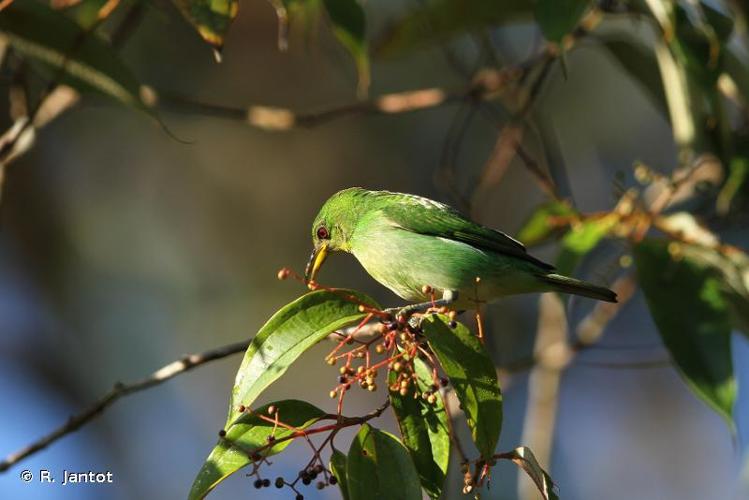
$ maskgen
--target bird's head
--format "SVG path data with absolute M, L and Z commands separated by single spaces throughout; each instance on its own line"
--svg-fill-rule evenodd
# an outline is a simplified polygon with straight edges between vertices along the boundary
M 312 234 L 313 250 L 305 271 L 305 281 L 313 281 L 329 252 L 340 251 L 350 251 L 350 239 L 353 233 L 360 214 L 360 209 L 362 205 L 362 196 L 369 192 L 361 188 L 350 188 L 338 192 L 327 200 L 316 217 L 312 226 Z

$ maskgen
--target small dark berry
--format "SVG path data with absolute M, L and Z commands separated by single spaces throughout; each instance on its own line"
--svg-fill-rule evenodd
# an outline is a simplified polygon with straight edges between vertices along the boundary
M 448 323 L 448 324 L 450 328 L 455 329 L 457 326 L 457 322 L 453 320 Z
M 319 464 L 318 464 L 314 467 L 314 471 L 318 474 L 322 473 L 325 470 L 323 466 Z
M 337 484 L 338 481 L 336 477 L 334 476 L 330 476 L 329 481 L 330 484 L 333 485 Z
M 316 485 L 317 489 L 320 490 L 324 489 L 325 487 L 325 483 L 323 481 L 319 481 Z
M 218 434 L 220 438 L 221 436 L 222 438 L 226 436 L 226 431 L 222 429 L 223 430 L 220 430 Z
M 282 477 L 278 477 L 275 481 L 275 487 L 280 489 L 284 487 L 285 483 L 284 479 Z
M 295 500 L 304 500 L 304 496 L 301 494 L 297 494 L 295 498 Z
M 305 475 L 302 479 L 302 483 L 305 485 L 307 485 L 311 484 L 312 481 L 310 477 Z
M 257 461 L 261 460 L 262 457 L 261 456 L 259 453 L 253 453 L 251 457 L 253 461 Z
M 271 483 L 271 481 L 267 478 L 262 481 L 262 486 L 268 488 L 266 487 L 270 487 Z
M 434 392 L 438 390 L 438 386 L 436 384 L 432 384 L 430 387 L 431 391 Z
M 440 382 L 443 387 L 447 387 L 449 383 L 448 379 L 446 378 L 442 378 L 441 377 Z
M 268 443 L 276 442 L 274 441 L 276 440 L 275 436 L 271 435 L 268 435 L 267 438 L 266 437 Z
M 315 470 L 313 470 L 309 473 L 309 477 L 313 480 L 317 478 L 318 474 Z
M 391 321 L 387 323 L 387 328 L 392 331 L 397 329 L 398 325 L 398 323 L 394 321 Z
M 338 381 L 341 385 L 342 384 L 346 383 L 348 379 L 347 378 L 347 377 L 342 375 L 338 377 Z
M 263 480 L 260 479 L 256 479 L 253 484 L 256 489 L 260 489 L 263 485 Z

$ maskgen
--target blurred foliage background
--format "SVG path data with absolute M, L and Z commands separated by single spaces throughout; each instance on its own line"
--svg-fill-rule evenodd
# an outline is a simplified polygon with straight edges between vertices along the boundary
M 469 95 L 409 112 L 382 113 L 368 105 L 382 95 L 420 89 L 440 89 L 459 93 L 500 69 L 520 65 L 546 48 L 537 23 L 511 0 L 500 10 L 485 2 L 369 2 L 364 7 L 368 47 L 355 37 L 357 25 L 314 2 L 242 1 L 224 41 L 220 63 L 171 1 L 125 1 L 97 25 L 92 20 L 106 2 L 90 2 L 55 12 L 113 36 L 135 7 L 140 12 L 116 47 L 122 60 L 147 90 L 129 108 L 91 91 L 35 133 L 34 144 L 9 163 L 6 133 L 0 211 L 0 401 L 0 451 L 5 455 L 45 433 L 119 381 L 135 380 L 178 357 L 250 337 L 274 310 L 305 291 L 300 284 L 275 280 L 282 265 L 301 271 L 309 252 L 309 224 L 323 201 L 336 190 L 355 185 L 415 193 L 460 206 L 472 192 L 470 212 L 480 223 L 516 234 L 538 205 L 549 199 L 521 154 L 497 159 L 505 124 L 527 120 L 518 137 L 524 152 L 583 213 L 611 210 L 628 188 L 645 189 L 636 174 L 639 163 L 665 176 L 713 152 L 705 187 L 684 202 L 695 213 L 721 191 L 732 171 L 727 139 L 713 130 L 685 143 L 649 77 L 654 58 L 606 48 L 601 40 L 624 40 L 652 48 L 662 35 L 642 13 L 657 2 L 598 2 L 582 21 L 585 31 L 561 37 L 529 109 L 518 112 L 523 87 L 476 104 Z M 744 336 L 733 334 L 733 362 L 740 393 L 734 411 L 735 431 L 689 390 L 670 361 L 640 290 L 633 293 L 593 346 L 575 354 L 557 370 L 545 368 L 504 373 L 505 421 L 500 448 L 528 444 L 539 454 L 567 499 L 630 498 L 745 498 L 749 494 L 748 431 L 749 346 Z M 215 440 L 240 357 L 212 363 L 155 389 L 131 396 L 83 429 L 0 475 L 0 491 L 9 498 L 181 498 Z M 533 354 L 539 318 L 538 296 L 505 299 L 486 310 L 490 350 L 500 368 Z M 41 94 L 60 72 L 51 65 L 37 65 L 14 46 L 8 12 L 0 12 L 0 29 L 12 39 L 3 59 L 2 87 L 11 97 L 0 102 L 3 129 L 11 129 Z M 321 361 L 328 346 L 319 346 L 302 358 L 259 402 L 300 397 L 328 410 L 334 405 L 326 395 L 337 373 Z M 19 481 L 19 470 L 112 470 L 116 486 L 60 487 Z M 323 283 L 360 289 L 390 306 L 397 299 L 367 276 L 352 258 L 337 257 L 324 269 Z M 574 275 L 610 285 L 621 272 L 617 255 L 628 250 L 619 240 L 606 240 L 585 256 Z M 740 178 L 728 213 L 707 216 L 724 241 L 747 248 L 746 185 Z M 728 45 L 747 75 L 746 30 L 740 2 L 684 2 L 713 8 L 735 23 Z M 511 464 L 499 465 L 483 498 L 536 498 Z M 738 135 L 746 126 L 746 81 L 732 79 L 739 104 L 721 116 Z M 212 498 L 254 496 L 250 481 L 239 473 L 218 487 Z M 273 461 L 278 472 L 296 471 L 307 449 L 297 444 Z M 590 312 L 589 300 L 565 303 L 570 332 Z M 287 6 L 291 15 L 288 50 L 280 52 L 277 10 Z M 428 6 L 441 8 L 431 24 L 444 28 L 445 36 L 432 36 L 416 16 Z M 353 392 L 348 408 L 366 413 L 375 404 L 366 393 Z M 532 249 L 535 255 L 554 262 L 560 245 L 555 239 Z M 455 466 L 446 489 L 459 498 L 460 474 Z M 314 115 L 290 128 L 287 109 Z M 337 498 L 337 490 L 307 491 L 307 498 Z M 287 498 L 290 492 L 268 489 L 262 498 Z M 328 120 L 313 114 L 342 108 Z

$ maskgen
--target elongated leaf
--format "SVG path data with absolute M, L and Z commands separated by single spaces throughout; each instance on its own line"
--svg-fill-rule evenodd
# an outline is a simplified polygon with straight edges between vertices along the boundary
M 348 481 L 346 473 L 347 456 L 335 448 L 331 456 L 330 463 L 330 469 L 332 473 L 337 480 L 338 484 L 343 500 L 349 500 L 350 498 L 348 491 Z
M 334 331 L 362 319 L 366 314 L 359 311 L 359 304 L 365 304 L 379 308 L 376 302 L 365 295 L 355 291 L 342 289 L 335 291 L 319 290 L 306 294 L 279 310 L 259 331 L 248 348 L 238 371 L 232 393 L 227 424 L 231 424 L 239 414 L 237 408 L 240 404 L 249 407 L 263 390 L 280 377 L 297 358 L 308 349 Z
M 128 105 L 143 109 L 147 109 L 140 97 L 140 85 L 134 76 L 108 43 L 93 33 L 88 33 L 61 12 L 56 12 L 46 5 L 38 2 L 13 2 L 0 14 L 0 32 L 7 37 L 14 48 L 23 54 L 53 68 L 54 73 L 65 67 L 65 82 L 84 90 L 95 90 Z
M 442 397 L 438 390 L 434 394 L 436 399 L 434 404 L 430 404 L 422 398 L 414 399 L 415 387 L 411 383 L 406 394 L 402 396 L 399 391 L 389 391 L 389 397 L 400 429 L 403 442 L 409 452 L 419 474 L 422 486 L 431 498 L 438 498 L 442 491 L 446 476 L 450 452 L 449 424 Z M 417 386 L 420 394 L 430 391 L 433 383 L 431 372 L 424 362 L 418 358 L 414 360 Z M 392 370 L 389 374 L 389 386 L 396 383 L 397 373 Z
M 536 19 L 546 39 L 550 41 L 560 43 L 564 37 L 572 32 L 576 28 L 583 16 L 591 5 L 591 0 L 536 0 L 535 5 L 535 11 Z
M 497 456 L 500 458 L 510 460 L 524 470 L 534 482 L 545 500 L 558 500 L 559 497 L 555 490 L 555 486 L 549 474 L 542 468 L 529 448 L 522 446 L 510 452 L 502 453 Z
M 529 246 L 539 245 L 555 237 L 564 231 L 568 224 L 563 224 L 555 223 L 555 218 L 568 218 L 573 216 L 577 213 L 568 203 L 557 201 L 551 201 L 540 205 L 536 208 L 517 234 L 517 239 Z
M 238 0 L 172 0 L 183 15 L 195 28 L 203 39 L 217 50 L 221 50 L 224 44 L 224 40 L 230 26 L 237 14 L 239 4 Z
M 224 479 L 252 462 L 252 454 L 257 452 L 260 456 L 265 457 L 279 453 L 291 443 L 292 439 L 282 440 L 293 434 L 293 430 L 280 426 L 274 429 L 274 423 L 260 418 L 259 415 L 268 415 L 268 407 L 275 406 L 280 421 L 289 426 L 299 429 L 305 429 L 318 421 L 326 413 L 307 402 L 296 400 L 285 400 L 266 405 L 250 413 L 245 413 L 229 428 L 209 455 L 195 479 L 189 495 L 189 500 L 202 499 Z M 270 447 L 269 437 L 278 443 Z
M 378 55 L 389 56 L 405 51 L 445 41 L 456 36 L 510 23 L 531 20 L 533 13 L 533 3 L 527 0 L 430 0 L 397 21 L 378 45 L 377 50 Z
M 350 500 L 421 500 L 422 496 L 417 471 L 405 447 L 395 436 L 364 423 L 354 439 L 349 450 L 346 471 Z
M 422 327 L 430 345 L 454 389 L 464 411 L 476 446 L 485 459 L 493 454 L 500 434 L 502 423 L 502 397 L 493 363 L 482 343 L 464 325 L 457 323 L 455 328 L 450 328 L 448 318 L 443 315 L 431 315 L 423 319 Z
M 601 47 L 605 48 L 608 52 L 627 74 L 639 84 L 652 104 L 657 108 L 659 112 L 669 119 L 668 108 L 659 67 L 653 49 L 645 44 L 638 38 L 633 37 L 629 39 L 605 37 L 600 37 L 602 42 Z
M 322 0 L 331 23 L 334 34 L 341 44 L 349 51 L 355 62 L 357 69 L 359 82 L 358 86 L 361 94 L 366 93 L 370 82 L 370 68 L 366 35 L 366 23 L 365 12 L 357 0 Z
M 581 259 L 598 245 L 602 239 L 608 235 L 611 230 L 615 227 L 619 220 L 617 214 L 611 213 L 603 217 L 584 221 L 572 227 L 563 238 L 561 251 L 557 258 L 556 266 L 558 274 L 567 275 L 572 274 Z
M 732 427 L 732 410 L 736 395 L 736 384 L 733 371 L 731 353 L 731 327 L 729 306 L 721 290 L 723 286 L 715 272 L 683 254 L 678 244 L 659 240 L 645 240 L 635 247 L 634 254 L 638 279 L 659 332 L 679 371 L 692 390 L 727 420 Z

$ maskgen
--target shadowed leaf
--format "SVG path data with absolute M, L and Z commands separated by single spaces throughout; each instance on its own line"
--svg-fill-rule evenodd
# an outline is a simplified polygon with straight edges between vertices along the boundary
M 736 395 L 736 384 L 733 372 L 731 353 L 731 326 L 729 305 L 725 297 L 721 276 L 713 269 L 684 252 L 680 244 L 661 240 L 645 240 L 633 248 L 638 278 L 656 326 L 678 369 L 692 390 L 712 407 L 733 427 L 732 410 Z
M 502 423 L 502 396 L 497 380 L 495 367 L 484 346 L 464 325 L 457 323 L 456 328 L 450 328 L 448 318 L 443 315 L 429 315 L 422 322 L 422 327 L 430 345 L 452 385 L 466 415 L 473 440 L 484 458 L 492 456 L 500 434 Z
M 189 500 L 202 499 L 223 480 L 240 469 L 252 463 L 252 454 L 257 452 L 263 458 L 282 452 L 291 442 L 292 438 L 269 447 L 269 435 L 277 441 L 292 435 L 295 431 L 281 426 L 275 428 L 274 423 L 260 418 L 259 415 L 268 416 L 268 407 L 275 406 L 280 421 L 289 426 L 299 429 L 305 429 L 318 421 L 326 413 L 307 402 L 296 400 L 284 400 L 266 405 L 252 412 L 244 413 L 226 430 L 226 434 L 213 449 L 195 479 L 189 494 Z
M 355 62 L 358 74 L 358 86 L 360 94 L 365 94 L 370 84 L 370 68 L 366 35 L 366 20 L 364 10 L 356 0 L 323 0 L 323 4 L 330 20 L 334 34 L 341 44 L 349 51 Z
M 405 447 L 395 436 L 364 423 L 354 439 L 349 450 L 346 471 L 349 495 L 350 500 L 377 500 L 386 499 L 409 500 L 421 500 L 422 494 L 417 471 Z
M 55 11 L 40 2 L 13 2 L 0 14 L 0 31 L 18 52 L 39 62 L 47 69 L 48 74 L 57 75 L 64 66 L 64 76 L 60 83 L 68 84 L 82 91 L 94 90 L 115 99 L 120 102 L 143 110 L 149 110 L 140 98 L 141 86 L 113 48 L 105 41 L 94 33 L 87 32 L 61 12 Z
M 592 0 L 536 0 L 535 5 L 535 13 L 536 19 L 546 39 L 550 41 L 558 43 L 575 29 L 591 4 Z
M 318 290 L 306 294 L 279 310 L 257 333 L 246 352 L 238 372 L 232 392 L 227 424 L 231 423 L 240 413 L 236 410 L 239 405 L 250 406 L 263 390 L 285 373 L 289 366 L 304 352 L 335 330 L 361 320 L 366 314 L 358 311 L 361 303 L 380 308 L 373 300 L 365 295 L 355 291 L 342 289 L 337 291 Z
M 407 14 L 393 25 L 378 45 L 377 55 L 388 56 L 404 51 L 446 41 L 456 36 L 510 23 L 531 20 L 533 12 L 533 3 L 526 0 L 431 0 Z
M 562 240 L 562 246 L 555 265 L 558 273 L 564 275 L 571 275 L 582 258 L 595 248 L 600 242 L 615 227 L 619 220 L 618 214 L 610 213 L 602 217 L 586 220 L 572 226 Z
M 340 489 L 343 500 L 349 500 L 350 498 L 348 491 L 348 481 L 346 473 L 347 456 L 338 450 L 334 450 L 331 456 L 330 463 L 330 469 L 332 473 L 337 480 L 339 489 Z
M 412 458 L 420 477 L 422 486 L 432 498 L 438 498 L 441 494 L 446 476 L 450 451 L 449 423 L 440 391 L 435 391 L 435 404 L 430 404 L 421 397 L 414 399 L 415 388 L 413 383 L 408 386 L 408 391 L 404 396 L 397 391 L 389 391 L 389 396 L 401 433 L 402 439 Z M 417 386 L 420 394 L 430 391 L 433 383 L 431 370 L 418 357 L 414 362 Z M 396 384 L 397 373 L 390 370 L 388 385 Z

